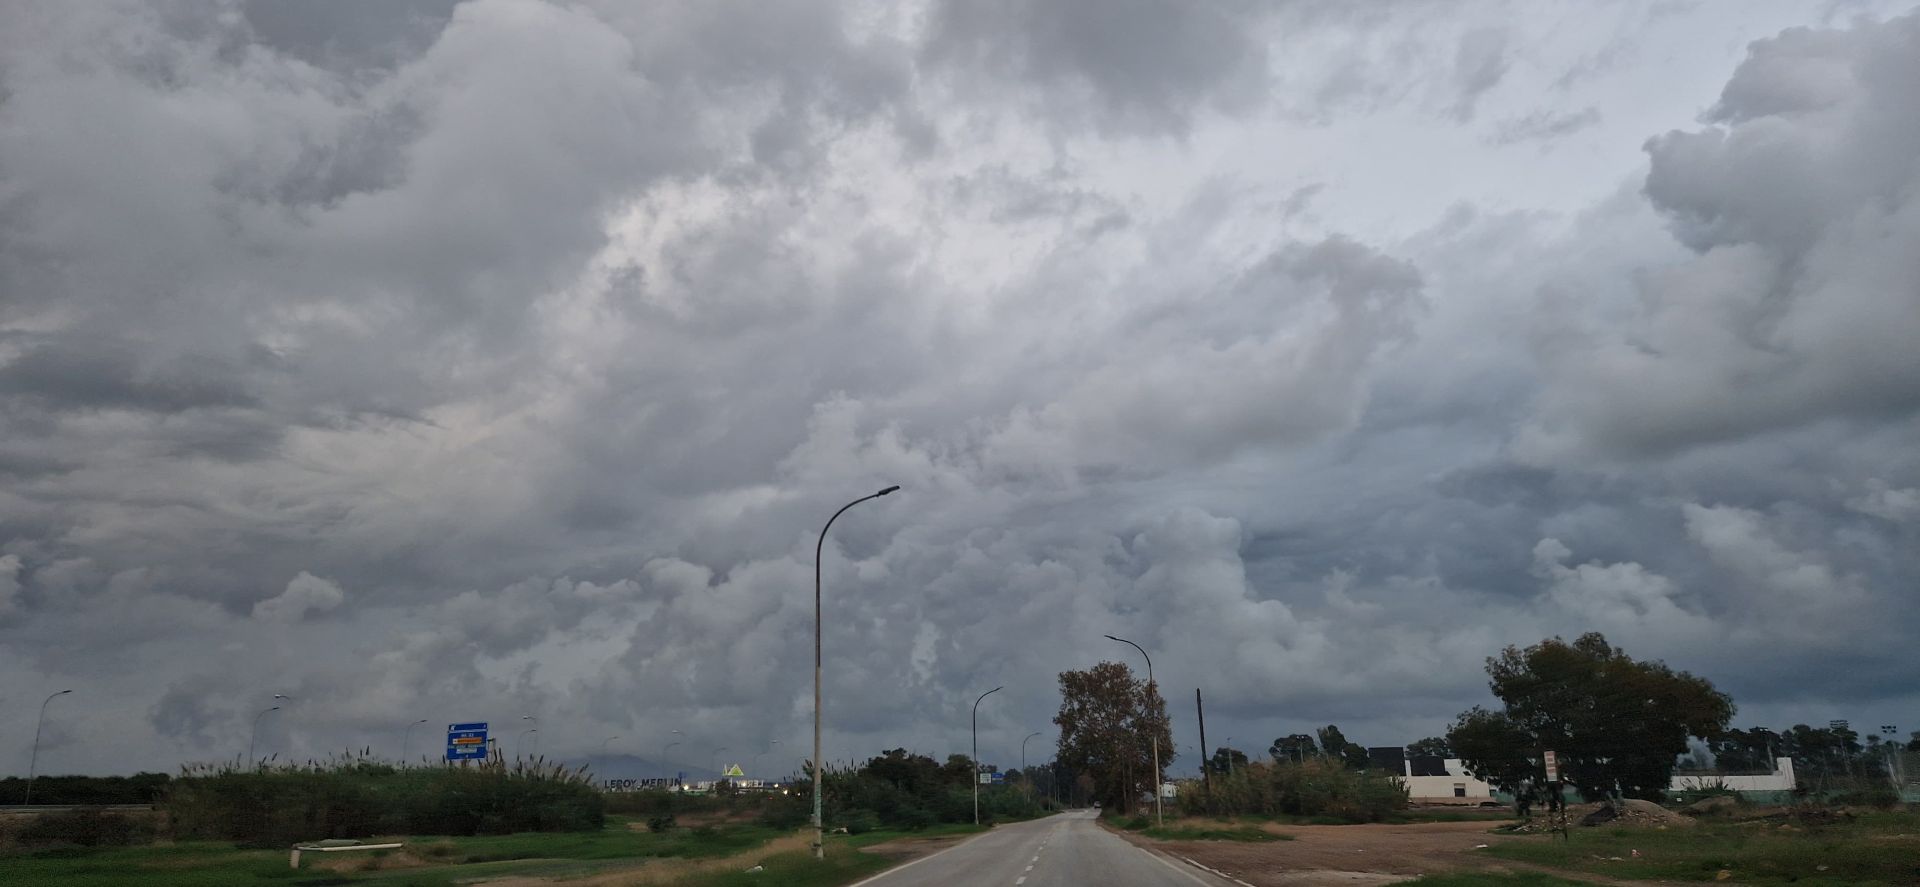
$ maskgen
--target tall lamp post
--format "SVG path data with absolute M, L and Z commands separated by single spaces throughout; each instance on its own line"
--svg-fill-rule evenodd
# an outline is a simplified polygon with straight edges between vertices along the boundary
M 517 743 L 516 751 L 525 753 L 524 740 L 529 733 L 537 733 L 538 719 L 534 716 L 522 716 L 520 720 L 532 722 L 533 726 L 529 729 L 522 732 L 519 738 L 521 742 Z M 537 744 L 537 736 L 535 740 Z
M 771 752 L 773 745 L 779 745 L 779 740 L 770 740 L 767 749 L 761 752 L 754 753 L 752 760 L 752 765 L 754 772 L 758 772 L 758 758 L 766 754 Z
M 410 731 L 421 724 L 428 723 L 427 719 L 423 718 L 413 722 L 403 729 L 403 741 L 401 747 L 401 754 L 400 759 L 402 767 L 406 766 L 407 758 L 407 754 L 410 742 Z
M 824 859 L 824 834 L 822 810 L 823 790 L 821 723 L 822 725 L 822 682 L 821 562 L 825 537 L 833 522 L 848 509 L 862 502 L 888 495 L 900 489 L 896 484 L 843 505 L 823 526 L 816 545 L 815 596 L 815 639 L 814 692 L 815 712 L 813 738 L 813 777 L 812 800 L 813 852 L 816 859 Z
M 1021 749 L 1021 757 L 1022 763 L 1021 770 L 1023 780 L 1030 784 L 1031 780 L 1028 771 L 1026 752 L 1026 744 L 1031 738 L 1042 735 L 1042 731 L 1036 731 L 1023 738 Z
M 258 728 L 261 718 L 271 712 L 281 710 L 281 706 L 276 705 L 259 712 L 253 720 L 248 752 L 248 766 L 254 766 L 254 756 L 256 745 Z
M 1162 781 L 1158 755 L 1158 726 L 1156 722 L 1151 729 L 1152 751 L 1152 759 L 1154 771 L 1154 781 L 1153 790 L 1157 825 L 1164 828 L 1164 820 L 1161 800 L 1162 788 Z M 1157 689 L 1152 673 L 1151 658 L 1141 646 L 1132 641 L 1111 635 L 1104 635 L 1108 639 L 1128 644 L 1140 652 L 1146 660 L 1149 674 L 1148 690 L 1157 695 Z
M 37 749 L 48 705 L 56 697 L 73 693 L 72 689 L 65 689 L 51 694 L 43 701 L 36 727 L 34 742 L 30 756 L 30 769 L 25 792 L 26 796 L 23 803 L 31 804 L 31 792 L 37 765 Z
M 998 691 L 1004 687 L 996 687 L 978 696 L 973 706 L 972 725 L 972 764 L 975 768 L 972 776 L 973 788 L 974 825 L 979 825 L 978 793 L 979 778 L 981 773 L 979 760 L 977 754 L 977 713 L 980 702 L 987 696 Z

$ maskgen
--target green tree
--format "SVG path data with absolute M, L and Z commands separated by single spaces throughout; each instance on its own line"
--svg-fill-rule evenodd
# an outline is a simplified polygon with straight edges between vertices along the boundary
M 1271 758 L 1276 761 L 1304 761 L 1315 756 L 1320 752 L 1313 735 L 1297 733 L 1275 739 L 1268 750 Z
M 1348 740 L 1336 725 L 1331 724 L 1317 731 L 1320 747 L 1323 754 L 1339 761 L 1349 769 L 1360 770 L 1368 769 L 1370 762 L 1366 749 L 1362 746 Z
M 1675 759 L 1688 751 L 1688 737 L 1717 740 L 1725 731 L 1734 711 L 1732 700 L 1705 680 L 1656 661 L 1638 662 L 1612 646 L 1598 633 L 1587 633 L 1571 643 L 1554 637 L 1522 650 L 1511 646 L 1486 662 L 1492 691 L 1504 706 L 1498 713 L 1477 707 L 1461 715 L 1447 735 L 1448 742 L 1476 776 L 1512 791 L 1528 780 L 1545 781 L 1540 752 L 1556 751 L 1561 779 L 1591 800 L 1617 791 L 1630 797 L 1658 800 L 1669 783 Z
M 1173 744 L 1165 703 L 1154 686 L 1135 679 L 1130 669 L 1122 663 L 1103 662 L 1087 670 L 1062 672 L 1059 677 L 1063 701 L 1053 722 L 1060 728 L 1058 760 L 1076 773 L 1090 777 L 1098 799 L 1107 806 L 1131 813 L 1138 798 L 1155 789 L 1151 739 L 1157 734 L 1163 764 L 1171 760 Z
M 1715 767 L 1722 772 L 1771 770 L 1772 756 L 1778 745 L 1778 740 L 1771 731 L 1761 727 L 1754 727 L 1744 730 L 1734 729 L 1709 742 L 1708 746 L 1715 759 Z
M 1406 747 L 1407 756 L 1429 756 L 1445 758 L 1455 757 L 1446 737 L 1428 737 L 1418 740 Z
M 1208 762 L 1209 769 L 1216 773 L 1226 773 L 1244 770 L 1249 765 L 1249 760 L 1246 754 L 1238 750 L 1222 746 L 1217 749 Z

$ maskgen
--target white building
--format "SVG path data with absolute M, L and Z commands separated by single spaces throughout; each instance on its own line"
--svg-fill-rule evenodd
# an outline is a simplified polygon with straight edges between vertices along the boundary
M 1431 775 L 1435 768 L 1430 766 L 1423 768 L 1424 775 L 1414 775 L 1414 763 L 1411 759 L 1404 761 L 1402 778 L 1407 786 L 1410 800 L 1415 803 L 1475 804 L 1493 799 L 1494 789 L 1490 784 L 1467 774 L 1461 760 L 1449 758 L 1442 760 L 1441 775 Z

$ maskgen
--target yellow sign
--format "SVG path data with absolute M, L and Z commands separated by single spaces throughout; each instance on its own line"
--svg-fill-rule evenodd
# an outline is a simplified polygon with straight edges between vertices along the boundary
M 745 776 L 744 771 L 736 763 L 726 768 L 723 775 L 728 778 L 741 777 Z

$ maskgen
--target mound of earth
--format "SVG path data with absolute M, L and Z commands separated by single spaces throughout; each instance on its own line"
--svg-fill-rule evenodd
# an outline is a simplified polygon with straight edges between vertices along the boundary
M 1578 821 L 1581 826 L 1595 826 L 1604 824 L 1649 827 L 1682 827 L 1695 825 L 1695 821 L 1688 817 L 1666 809 L 1652 802 L 1635 799 L 1629 799 L 1609 805 L 1603 803 Z

